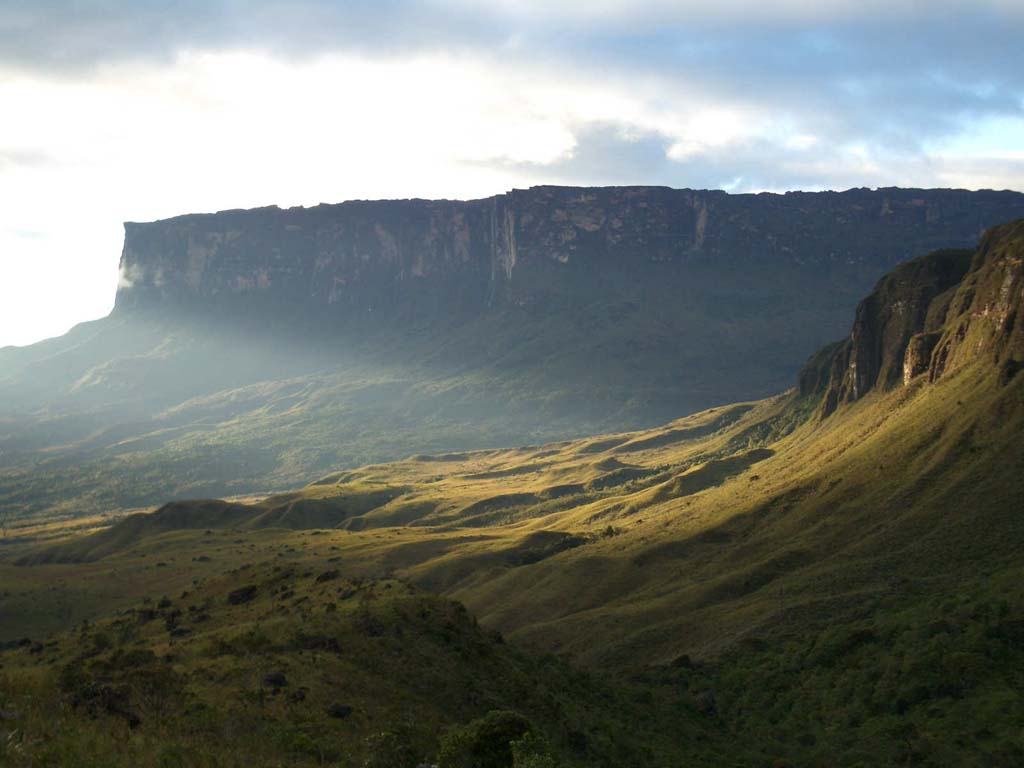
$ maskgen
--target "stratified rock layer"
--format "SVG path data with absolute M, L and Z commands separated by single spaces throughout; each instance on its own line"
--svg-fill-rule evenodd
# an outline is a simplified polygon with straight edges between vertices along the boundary
M 824 349 L 811 358 L 801 374 L 798 387 L 803 395 L 823 393 L 820 414 L 826 417 L 842 404 L 856 401 L 872 390 L 888 390 L 910 383 L 926 372 L 931 382 L 979 359 L 1000 367 L 1002 379 L 1012 378 L 1024 364 L 1024 325 L 1020 311 L 1024 304 L 1024 219 L 997 227 L 987 232 L 977 251 L 941 250 L 899 266 L 879 282 L 873 293 L 860 303 L 849 338 Z
M 994 229 L 987 234 L 973 260 L 970 271 L 952 298 L 944 329 L 931 357 L 929 376 L 933 380 L 966 364 L 979 355 L 985 355 L 1002 368 L 1004 377 L 1011 377 L 1018 372 L 1024 360 L 1024 221 L 1017 221 Z
M 474 313 L 502 307 L 592 300 L 595 294 L 622 293 L 623 286 L 668 280 L 692 281 L 701 267 L 723 272 L 770 270 L 777 268 L 795 269 L 832 279 L 880 275 L 900 261 L 939 247 L 972 246 L 985 228 L 1024 214 L 1024 196 L 1010 192 L 948 190 L 860 189 L 846 192 L 743 195 L 652 187 L 587 188 L 538 187 L 474 201 L 359 201 L 284 210 L 277 207 L 186 216 L 152 223 L 127 225 L 118 308 L 187 304 L 303 306 L 305 312 L 395 316 Z

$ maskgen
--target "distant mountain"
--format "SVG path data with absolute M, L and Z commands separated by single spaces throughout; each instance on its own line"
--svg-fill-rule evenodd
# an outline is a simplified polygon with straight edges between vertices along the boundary
M 669 280 L 676 289 L 704 276 L 698 269 L 707 266 L 728 285 L 734 271 L 763 273 L 778 269 L 827 273 L 836 279 L 865 274 L 849 268 L 858 265 L 872 272 L 940 247 L 973 245 L 988 226 L 1016 217 L 1024 207 L 1021 193 L 959 190 L 857 189 L 841 193 L 740 194 L 654 187 L 571 188 L 537 187 L 474 201 L 359 201 L 284 210 L 275 207 L 185 216 L 147 224 L 127 223 L 117 307 L 121 310 L 179 308 L 206 314 L 247 310 L 263 318 L 273 309 L 277 319 L 314 317 L 332 323 L 332 334 L 343 320 L 364 329 L 401 321 L 461 318 L 518 307 L 548 310 L 611 298 L 628 300 L 634 290 L 648 291 L 655 280 Z
M 1024 195 L 1013 192 L 893 189 L 749 195 L 649 187 L 582 188 L 539 187 L 475 201 L 358 201 L 306 209 L 230 211 L 127 226 L 120 285 L 113 315 L 32 347 L 0 350 L 0 506 L 16 517 L 43 512 L 62 515 L 154 504 L 162 500 L 294 487 L 332 469 L 420 453 L 472 449 L 647 427 L 717 404 L 766 396 L 789 385 L 807 354 L 844 331 L 857 300 L 892 266 L 930 249 L 972 246 L 985 228 L 1024 215 Z

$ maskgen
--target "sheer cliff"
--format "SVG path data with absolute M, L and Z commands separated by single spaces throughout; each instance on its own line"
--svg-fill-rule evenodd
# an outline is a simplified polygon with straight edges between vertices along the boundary
M 186 216 L 145 224 L 127 223 L 117 307 L 121 309 L 184 305 L 289 306 L 338 314 L 377 312 L 390 317 L 424 312 L 453 314 L 564 301 L 592 301 L 599 294 L 625 293 L 625 285 L 699 277 L 702 269 L 718 270 L 725 279 L 734 271 L 792 269 L 802 272 L 862 280 L 910 257 L 942 246 L 973 245 L 986 227 L 1024 213 L 1024 198 L 1018 193 L 888 189 L 843 192 L 745 195 L 651 187 L 617 188 L 536 187 L 474 201 L 358 201 L 283 210 L 277 207 Z
M 842 404 L 854 402 L 873 390 L 886 391 L 909 384 L 925 373 L 930 383 L 973 363 L 998 365 L 1002 382 L 1008 382 L 1024 365 L 1024 323 L 1021 319 L 1021 308 L 1024 303 L 1024 219 L 996 227 L 987 232 L 977 250 L 941 250 L 899 266 L 879 282 L 872 293 L 859 304 L 852 330 L 848 338 L 817 353 L 801 373 L 799 385 L 803 395 L 823 394 L 819 413 L 826 417 Z

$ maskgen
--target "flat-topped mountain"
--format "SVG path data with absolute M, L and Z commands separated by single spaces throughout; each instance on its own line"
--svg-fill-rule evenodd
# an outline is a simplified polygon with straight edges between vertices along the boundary
M 943 246 L 972 246 L 985 228 L 1024 213 L 1024 198 L 1017 192 L 856 188 L 842 193 L 732 194 L 716 191 L 643 187 L 572 188 L 544 186 L 472 201 L 358 201 L 283 210 L 276 207 L 184 216 L 146 224 L 127 223 L 122 263 L 123 285 L 116 298 L 119 309 L 228 302 L 289 305 L 301 301 L 304 311 L 325 310 L 334 314 L 377 312 L 376 318 L 431 312 L 487 311 L 512 306 L 590 302 L 600 296 L 628 296 L 629 287 L 656 280 L 685 281 L 701 277 L 701 269 L 732 271 L 787 269 L 809 272 L 833 270 L 840 276 L 876 273 L 910 257 Z
M 156 504 L 172 498 L 227 495 L 294 487 L 331 470 L 424 453 L 513 445 L 652 426 L 712 406 L 767 396 L 788 388 L 811 352 L 845 333 L 857 302 L 893 266 L 928 251 L 973 246 L 986 228 L 1024 216 L 1024 195 L 1014 192 L 892 189 L 749 195 L 652 187 L 569 188 L 539 187 L 475 201 L 356 201 L 310 208 L 228 211 L 127 226 L 115 312 L 32 347 L 0 350 L 0 506 L 12 517 L 55 511 L 68 515 Z M 864 347 L 859 370 L 900 377 L 903 359 L 878 359 L 878 349 Z M 950 281 L 937 275 L 935 292 Z

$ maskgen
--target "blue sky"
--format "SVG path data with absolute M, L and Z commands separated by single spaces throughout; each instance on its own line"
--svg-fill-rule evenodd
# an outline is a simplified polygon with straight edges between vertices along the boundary
M 112 304 L 123 222 L 241 206 L 314 204 L 353 198 L 477 197 L 538 183 L 649 184 L 750 191 L 897 185 L 1024 189 L 1024 0 L 862 0 L 855 2 L 649 0 L 572 2 L 494 0 L 331 2 L 324 0 L 0 1 L 0 281 L 0 344 L 25 343 L 62 332 L 75 322 L 105 314 Z

